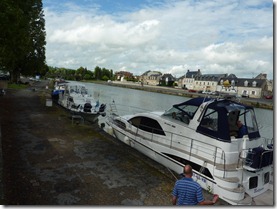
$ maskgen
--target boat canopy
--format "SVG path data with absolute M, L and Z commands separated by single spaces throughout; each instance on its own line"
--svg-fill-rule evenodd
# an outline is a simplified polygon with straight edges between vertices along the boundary
M 205 135 L 218 139 L 218 140 L 230 142 L 232 136 L 238 138 L 239 133 L 239 129 L 237 125 L 237 121 L 241 121 L 245 126 L 246 133 L 243 135 L 248 135 L 249 139 L 254 139 L 260 137 L 254 110 L 254 108 L 231 100 L 223 99 L 215 99 L 208 104 L 202 113 L 199 119 L 200 123 L 196 131 Z
M 204 102 L 206 102 L 211 100 L 211 98 L 197 97 L 199 98 L 194 98 L 184 102 L 177 104 L 176 104 L 172 106 L 178 109 L 178 107 L 186 105 L 191 105 L 200 107 L 199 106 Z
M 229 99 L 221 99 L 198 97 L 200 98 L 194 98 L 184 102 L 177 104 L 173 105 L 172 109 L 165 111 L 164 116 L 170 116 L 187 124 L 193 119 L 201 104 L 206 103 L 204 108 L 197 120 L 199 124 L 196 128 L 197 132 L 222 141 L 230 142 L 232 138 L 241 138 L 246 134 L 250 140 L 260 137 L 254 109 L 253 107 L 245 105 Z M 239 129 L 237 125 L 238 121 L 241 121 L 244 126 L 244 133 L 240 133 Z

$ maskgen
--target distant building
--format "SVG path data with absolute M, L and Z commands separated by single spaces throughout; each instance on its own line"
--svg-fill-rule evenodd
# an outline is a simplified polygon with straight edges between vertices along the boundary
M 159 85 L 166 86 L 173 86 L 175 81 L 176 81 L 175 77 L 170 74 L 165 74 L 160 78 Z
M 194 90 L 201 91 L 209 91 L 213 92 L 217 90 L 217 87 L 218 83 L 222 78 L 227 77 L 227 74 L 206 74 L 202 75 L 199 75 L 195 76 L 194 85 Z
M 141 82 L 143 82 L 145 84 L 150 85 L 154 85 L 154 86 L 158 85 L 161 77 L 162 77 L 162 73 L 158 71 L 147 71 L 141 75 L 140 78 Z
M 196 76 L 200 76 L 202 75 L 200 69 L 196 70 L 198 71 L 193 71 L 187 70 L 187 72 L 183 77 L 182 75 L 179 79 L 178 77 L 178 87 L 185 89 L 192 89 L 194 88 L 193 83 L 194 85 L 194 81 Z
M 245 95 L 250 97 L 251 98 L 260 98 L 264 96 L 267 88 L 267 83 L 266 79 L 254 79 L 240 78 L 238 79 L 236 84 L 238 88 L 238 95 L 245 96 Z
M 238 88 L 236 84 L 237 82 L 237 77 L 233 74 L 232 74 L 225 76 L 220 78 L 220 79 L 217 86 L 216 91 L 221 92 L 228 93 L 232 93 L 232 94 L 236 93 L 237 95 L 238 91 Z
M 245 97 L 254 98 L 261 98 L 266 95 L 272 94 L 270 82 L 266 79 L 266 74 L 259 74 L 257 77 L 253 78 L 238 78 L 232 74 L 230 74 L 230 75 L 226 77 L 222 77 L 218 82 L 217 87 L 217 91 L 224 91 L 235 90 L 237 94 L 237 95 Z
M 125 71 L 118 71 L 120 72 L 115 72 L 115 78 L 117 81 L 132 80 L 133 78 L 133 74 L 129 72 Z

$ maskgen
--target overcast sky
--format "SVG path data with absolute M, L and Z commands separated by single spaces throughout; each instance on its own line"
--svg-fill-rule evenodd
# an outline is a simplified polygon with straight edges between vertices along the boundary
M 82 66 L 92 71 L 97 66 L 115 71 L 128 71 L 138 76 L 149 70 L 170 73 L 178 78 L 186 73 L 188 69 L 194 71 L 201 69 L 202 74 L 215 73 L 233 73 L 239 77 L 251 78 L 261 73 L 266 73 L 269 79 L 273 78 L 273 0 L 268 0 L 140 0 L 43 0 L 46 28 L 46 61 L 49 66 L 76 69 Z

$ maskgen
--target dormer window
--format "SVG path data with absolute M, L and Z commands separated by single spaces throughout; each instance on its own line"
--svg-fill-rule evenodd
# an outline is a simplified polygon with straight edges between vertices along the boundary
M 244 81 L 244 86 L 246 86 L 247 88 L 248 84 L 248 81 L 246 81 L 248 80 Z
M 235 81 L 233 79 L 231 82 L 231 86 L 235 86 Z
M 221 85 L 223 85 L 223 79 L 221 79 L 220 82 Z
M 256 81 L 253 81 L 252 86 L 255 87 L 256 87 L 257 83 Z

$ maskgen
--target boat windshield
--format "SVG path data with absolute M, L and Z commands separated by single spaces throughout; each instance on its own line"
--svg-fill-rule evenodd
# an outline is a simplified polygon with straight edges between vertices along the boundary
M 175 105 L 164 113 L 163 116 L 168 116 L 173 118 L 174 119 L 179 120 L 183 122 L 188 124 L 189 122 L 193 117 L 198 108 L 198 106 L 190 105 L 182 104 L 184 105 L 180 105 L 176 106 Z
M 71 94 L 72 93 L 80 94 L 84 95 L 88 94 L 87 89 L 83 86 L 76 85 L 72 85 L 68 87 Z

